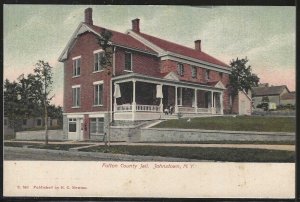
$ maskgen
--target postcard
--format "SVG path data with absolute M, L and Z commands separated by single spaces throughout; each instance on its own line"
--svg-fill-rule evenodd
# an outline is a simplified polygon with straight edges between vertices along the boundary
M 295 60 L 296 8 L 292 6 L 165 6 L 143 5 L 31 5 L 5 4 L 4 9 L 4 165 L 4 197 L 133 197 L 184 198 L 284 198 L 291 199 L 295 197 L 295 146 L 296 124 Z

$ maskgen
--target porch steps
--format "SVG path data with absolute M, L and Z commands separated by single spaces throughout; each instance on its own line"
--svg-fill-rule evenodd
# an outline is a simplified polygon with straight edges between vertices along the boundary
M 164 120 L 177 119 L 178 119 L 178 116 L 174 114 L 170 115 L 168 115 L 162 114 L 160 118 L 160 119 Z
M 158 120 L 154 121 L 151 123 L 143 127 L 144 128 L 151 128 L 151 127 L 156 125 L 164 121 L 165 120 Z
M 203 113 L 199 113 L 197 114 L 183 114 L 181 118 L 190 118 L 205 117 L 212 117 L 221 116 L 225 116 L 221 114 L 212 114 L 206 113 L 208 114 Z

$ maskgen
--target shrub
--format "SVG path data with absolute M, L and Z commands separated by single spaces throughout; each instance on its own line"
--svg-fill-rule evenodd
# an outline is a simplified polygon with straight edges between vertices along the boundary
M 267 111 L 268 109 L 268 103 L 261 103 L 256 106 L 258 108 L 264 109 L 264 111 Z
M 295 105 L 290 104 L 282 105 L 283 104 L 277 106 L 278 111 L 279 110 L 287 110 L 285 109 L 295 110 Z

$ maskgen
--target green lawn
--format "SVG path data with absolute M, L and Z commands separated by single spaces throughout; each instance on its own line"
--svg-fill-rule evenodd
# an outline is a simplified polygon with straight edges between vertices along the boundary
M 252 116 L 239 116 L 233 117 L 225 116 L 223 117 L 212 117 L 192 118 L 188 123 L 187 119 L 170 120 L 162 122 L 160 124 L 153 126 L 156 128 L 173 128 L 194 129 L 219 130 L 245 131 L 249 131 L 272 132 L 295 132 L 296 122 L 296 117 L 274 117 Z
M 294 162 L 295 158 L 295 152 L 291 151 L 268 150 L 264 149 L 257 149 L 235 148 L 211 148 L 189 147 L 177 147 L 155 146 L 113 146 L 109 147 L 101 146 L 96 146 L 98 147 L 84 148 L 79 151 L 101 152 L 121 154 L 152 156 L 174 157 L 181 158 L 185 158 L 203 160 L 223 161 L 234 162 Z

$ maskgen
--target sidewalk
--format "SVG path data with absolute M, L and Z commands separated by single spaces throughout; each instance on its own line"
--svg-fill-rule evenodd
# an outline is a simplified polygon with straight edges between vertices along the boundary
M 181 158 L 170 157 L 154 156 L 142 156 L 138 155 L 116 154 L 110 153 L 92 152 L 70 151 L 43 149 L 12 147 L 4 147 L 4 160 L 28 160 L 51 161 L 92 161 L 90 160 L 97 161 L 131 161 L 146 162 L 150 161 L 159 162 L 216 162 L 212 160 L 204 160 Z
M 111 142 L 110 145 L 113 146 L 119 145 L 138 146 L 151 146 L 182 147 L 201 147 L 206 148 L 204 147 L 217 148 L 215 147 L 222 148 L 248 148 L 259 149 L 278 150 L 291 151 L 295 151 L 295 145 L 282 145 L 260 144 L 200 144 L 170 143 L 138 143 L 118 142 Z M 105 143 L 103 142 L 90 142 L 67 141 L 63 142 L 49 142 L 49 144 L 82 144 L 82 146 L 72 148 L 72 150 L 75 150 L 83 148 L 98 146 L 105 145 Z M 3 142 L 8 142 L 29 143 L 39 143 L 43 145 L 44 141 L 15 141 L 7 140 Z

